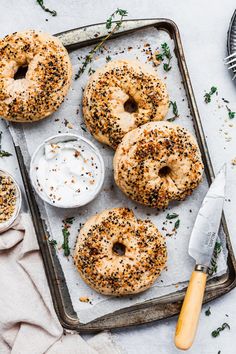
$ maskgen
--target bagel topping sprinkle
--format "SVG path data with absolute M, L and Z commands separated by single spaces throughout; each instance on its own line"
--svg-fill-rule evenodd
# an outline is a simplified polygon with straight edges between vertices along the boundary
M 36 183 L 39 193 L 43 195 L 45 199 L 58 206 L 65 207 L 72 207 L 76 205 L 82 205 L 91 199 L 91 195 L 95 195 L 101 183 L 102 175 L 102 168 L 100 159 L 93 147 L 85 141 L 79 140 L 54 143 L 45 143 L 43 151 L 38 158 L 36 155 L 34 166 Z
M 9 176 L 1 175 L 0 178 L 0 223 L 6 222 L 7 221 L 13 216 L 16 206 L 16 188 L 14 182 Z

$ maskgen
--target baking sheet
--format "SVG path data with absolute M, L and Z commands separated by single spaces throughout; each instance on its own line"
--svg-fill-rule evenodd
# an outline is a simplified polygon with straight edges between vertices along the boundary
M 116 187 L 113 179 L 112 162 L 114 152 L 108 147 L 102 145 L 93 139 L 89 133 L 84 131 L 85 127 L 83 123 L 81 104 L 82 91 L 88 79 L 86 72 L 79 80 L 73 82 L 72 87 L 64 103 L 58 111 L 49 118 L 35 124 L 25 124 L 23 129 L 26 144 L 20 139 L 20 145 L 26 159 L 26 164 L 29 164 L 28 152 L 31 156 L 37 145 L 50 136 L 59 133 L 71 132 L 81 134 L 95 143 L 101 151 L 105 163 L 106 175 L 103 189 L 97 198 L 87 206 L 74 210 L 62 210 L 44 204 L 37 198 L 42 215 L 45 220 L 51 235 L 57 242 L 58 249 L 57 254 L 63 270 L 74 309 L 83 324 L 108 313 L 182 289 L 189 277 L 194 264 L 187 252 L 189 238 L 195 218 L 204 196 L 208 188 L 208 184 L 205 177 L 202 183 L 186 201 L 172 204 L 168 211 L 158 212 L 154 209 L 146 208 L 131 201 Z M 152 288 L 142 294 L 121 298 L 112 298 L 97 294 L 83 282 L 73 264 L 73 259 L 64 257 L 61 245 L 63 241 L 62 231 L 62 218 L 75 216 L 75 220 L 71 228 L 70 244 L 73 249 L 80 226 L 92 215 L 106 208 L 117 207 L 121 206 L 129 207 L 133 209 L 137 217 L 144 218 L 150 218 L 161 231 L 164 226 L 163 235 L 167 234 L 172 230 L 175 220 L 166 222 L 166 216 L 169 211 L 179 214 L 180 226 L 176 234 L 166 237 L 168 252 L 168 261 L 167 268 L 158 279 Z M 107 55 L 114 59 L 129 58 L 147 62 L 151 54 L 150 47 L 153 53 L 164 41 L 169 44 L 173 57 L 171 62 L 172 68 L 170 72 L 163 71 L 162 64 L 156 68 L 158 75 L 166 82 L 171 101 L 177 101 L 180 117 L 175 121 L 194 133 L 193 125 L 176 59 L 173 52 L 174 43 L 167 32 L 161 30 L 157 30 L 153 27 L 107 42 L 102 53 L 96 56 L 90 68 L 95 69 L 105 64 Z M 83 58 L 91 48 L 87 47 L 73 52 L 70 56 L 76 73 Z M 218 275 L 225 273 L 227 265 L 222 251 L 218 259 Z M 80 301 L 79 297 L 88 297 L 91 302 L 85 303 Z M 171 107 L 168 116 L 173 116 Z M 225 237 L 222 233 L 222 243 Z

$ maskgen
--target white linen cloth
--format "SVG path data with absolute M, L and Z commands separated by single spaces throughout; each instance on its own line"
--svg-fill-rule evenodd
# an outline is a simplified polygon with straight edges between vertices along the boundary
M 15 354 L 98 354 L 120 354 L 121 350 L 113 341 L 110 334 L 106 332 L 97 335 L 86 342 L 77 334 L 71 334 L 63 335 L 63 330 L 54 310 L 35 233 L 31 220 L 28 214 L 22 214 L 19 220 L 11 229 L 0 235 L 0 354 L 10 353 Z

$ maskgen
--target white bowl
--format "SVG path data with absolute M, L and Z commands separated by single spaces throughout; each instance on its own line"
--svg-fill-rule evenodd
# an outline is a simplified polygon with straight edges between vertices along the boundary
M 74 134 L 67 133 L 65 134 L 61 134 L 55 135 L 46 139 L 43 143 L 39 145 L 33 154 L 31 159 L 30 168 L 30 176 L 31 182 L 35 190 L 41 199 L 51 205 L 56 207 L 63 208 L 73 208 L 82 206 L 87 204 L 93 200 L 97 196 L 101 189 L 103 184 L 105 175 L 105 171 L 103 159 L 97 147 L 87 139 L 81 136 Z M 36 175 L 36 169 L 37 163 L 41 157 L 45 154 L 44 148 L 45 144 L 60 143 L 69 141 L 76 140 L 81 141 L 87 144 L 91 147 L 98 159 L 100 163 L 100 180 L 93 194 L 88 194 L 87 198 L 79 203 L 78 202 L 72 205 L 63 204 L 60 202 L 59 206 L 56 201 L 52 202 L 52 201 L 44 192 L 39 189 L 42 189 L 38 187 Z
M 9 229 L 13 224 L 17 218 L 19 214 L 21 208 L 22 202 L 22 198 L 20 189 L 18 184 L 11 174 L 10 175 L 7 171 L 1 170 L 0 171 L 0 175 L 9 177 L 13 182 L 16 189 L 16 202 L 15 209 L 13 214 L 9 219 L 2 223 L 0 223 L 0 233 L 1 233 Z

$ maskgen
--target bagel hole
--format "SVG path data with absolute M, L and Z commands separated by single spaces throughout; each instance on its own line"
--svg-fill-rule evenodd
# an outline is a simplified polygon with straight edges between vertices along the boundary
M 125 254 L 126 246 L 123 244 L 119 242 L 115 242 L 117 243 L 114 243 L 112 250 L 114 254 L 115 253 L 116 255 L 123 256 Z
M 170 174 L 171 170 L 170 167 L 166 166 L 162 167 L 159 171 L 159 175 L 160 177 L 164 177 Z
M 134 99 L 133 99 L 130 95 L 128 99 L 124 104 L 124 110 L 129 113 L 132 113 L 137 112 L 138 108 L 138 105 Z
M 28 70 L 28 66 L 27 65 L 25 66 L 20 66 L 17 70 L 14 76 L 14 79 L 17 80 L 22 79 L 26 77 L 26 74 Z

